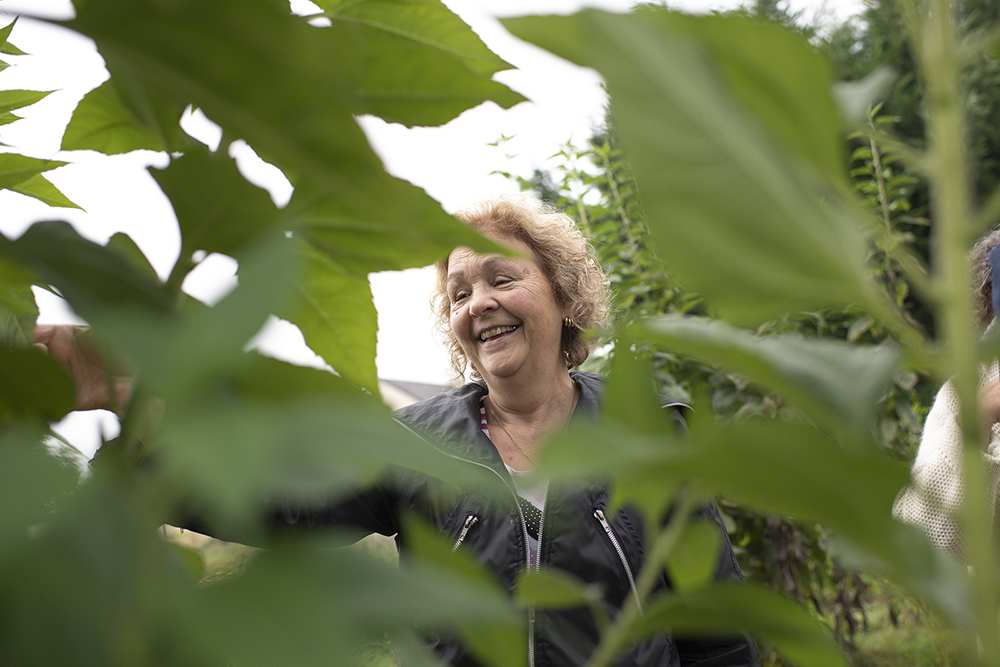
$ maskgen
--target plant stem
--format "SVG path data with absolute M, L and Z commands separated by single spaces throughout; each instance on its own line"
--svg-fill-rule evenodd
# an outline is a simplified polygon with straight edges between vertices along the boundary
M 955 373 L 952 379 L 963 407 L 960 418 L 965 444 L 964 475 L 966 498 L 963 515 L 964 525 L 975 582 L 973 588 L 983 664 L 998 664 L 1000 660 L 1000 638 L 997 631 L 999 608 L 997 603 L 994 546 L 986 480 L 981 454 L 983 435 L 978 403 L 978 361 L 965 255 L 969 244 L 976 232 L 970 199 L 965 114 L 960 86 L 961 66 L 956 41 L 955 8 L 950 0 L 930 0 L 925 9 L 921 28 L 910 33 L 926 85 L 928 156 L 934 225 L 933 234 L 940 300 L 939 312 L 943 317 L 949 367 Z

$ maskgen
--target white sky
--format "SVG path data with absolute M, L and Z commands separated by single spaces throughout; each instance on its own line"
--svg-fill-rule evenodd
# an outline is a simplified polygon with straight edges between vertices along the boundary
M 469 111 L 442 128 L 405 128 L 370 117 L 360 122 L 389 172 L 422 187 L 449 211 L 484 195 L 517 190 L 513 184 L 492 172 L 498 169 L 526 175 L 547 166 L 547 160 L 568 138 L 583 143 L 603 115 L 604 96 L 596 74 L 560 60 L 509 35 L 494 17 L 537 13 L 567 13 L 579 5 L 575 0 L 445 0 L 446 4 L 471 25 L 489 47 L 518 69 L 498 74 L 497 78 L 532 101 L 504 111 L 491 102 Z M 47 173 L 47 177 L 85 211 L 56 210 L 10 191 L 0 191 L 0 232 L 16 237 L 34 221 L 56 218 L 71 221 L 83 235 L 102 243 L 117 231 L 125 231 L 141 247 L 160 274 L 166 276 L 179 253 L 179 235 L 169 204 L 145 169 L 148 164 L 164 165 L 167 157 L 148 152 L 111 157 L 90 153 L 59 153 L 62 131 L 79 99 L 108 76 L 101 60 L 89 39 L 21 17 L 9 40 L 32 56 L 6 59 L 15 65 L 0 73 L 0 89 L 57 90 L 44 100 L 17 113 L 25 119 L 0 128 L 0 140 L 29 156 L 67 160 L 74 164 Z M 382 378 L 444 384 L 449 379 L 446 356 L 432 337 L 427 300 L 431 272 L 412 269 L 401 274 L 375 274 L 371 280 L 379 317 L 378 368 Z M 0 25 L 6 25 L 18 10 L 59 19 L 70 16 L 70 0 L 0 0 Z M 186 283 L 187 291 L 208 300 L 232 282 L 232 265 L 222 260 L 199 270 L 207 277 Z M 844 18 L 861 11 L 863 0 L 791 0 L 792 7 Z M 301 362 L 308 357 L 293 326 L 270 332 L 268 348 Z M 673 0 L 671 6 L 693 11 L 729 8 L 738 0 Z M 288 200 L 290 187 L 281 175 L 264 171 L 260 177 L 278 203 Z M 41 304 L 45 321 L 67 321 L 66 311 L 47 301 Z M 585 4 L 615 11 L 627 11 L 631 0 L 592 0 Z M 239 153 L 249 175 L 255 164 L 251 150 Z M 488 146 L 502 136 L 513 137 L 500 148 Z M 192 120 L 192 132 L 212 132 Z

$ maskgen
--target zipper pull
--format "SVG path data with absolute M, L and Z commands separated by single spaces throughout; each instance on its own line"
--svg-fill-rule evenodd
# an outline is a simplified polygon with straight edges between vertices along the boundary
M 457 539 L 452 548 L 452 552 L 455 552 L 461 545 L 465 539 L 469 531 L 474 524 L 478 522 L 478 518 L 474 514 L 469 514 L 465 520 L 462 528 Z
M 603 512 L 599 507 L 594 510 L 594 515 L 596 519 L 600 522 L 606 533 L 614 539 L 611 527 L 607 521 Z

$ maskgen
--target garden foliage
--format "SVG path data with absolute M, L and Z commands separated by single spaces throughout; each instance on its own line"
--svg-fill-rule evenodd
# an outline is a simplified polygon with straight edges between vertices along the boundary
M 34 225 L 19 239 L 0 239 L 4 341 L 0 401 L 0 662 L 15 664 L 345 664 L 363 641 L 387 635 L 405 664 L 434 664 L 419 647 L 419 628 L 442 628 L 463 635 L 487 665 L 520 665 L 527 660 L 523 606 L 590 604 L 592 590 L 553 572 L 528 573 L 513 599 L 416 520 L 409 528 L 415 559 L 399 568 L 327 546 L 350 537 L 315 532 L 277 536 L 256 530 L 263 500 L 277 498 L 289 504 L 332 498 L 377 477 L 388 462 L 431 472 L 458 483 L 477 483 L 472 474 L 401 433 L 377 398 L 374 313 L 366 274 L 428 264 L 458 244 L 491 249 L 418 189 L 386 174 L 354 120 L 361 113 L 408 125 L 440 124 L 486 99 L 508 107 L 522 99 L 490 78 L 505 67 L 454 14 L 434 0 L 319 1 L 325 22 L 312 24 L 275 0 L 77 0 L 77 17 L 65 25 L 94 39 L 112 77 L 82 100 L 65 132 L 63 149 L 118 153 L 147 148 L 170 153 L 170 166 L 153 174 L 175 208 L 183 246 L 171 276 L 161 282 L 127 237 L 95 246 L 58 219 Z M 891 503 L 908 478 L 905 464 L 887 455 L 876 440 L 879 400 L 902 372 L 954 376 L 967 405 L 974 406 L 976 348 L 962 270 L 964 247 L 990 222 L 968 202 L 958 73 L 971 47 L 956 44 L 947 1 L 912 8 L 911 32 L 928 94 L 929 143 L 921 157 L 934 198 L 935 260 L 928 287 L 946 339 L 926 341 L 871 269 L 864 229 L 871 214 L 850 185 L 841 149 L 846 120 L 836 103 L 830 65 L 800 37 L 742 16 L 692 17 L 653 8 L 622 16 L 588 10 L 572 16 L 508 19 L 510 32 L 604 75 L 654 251 L 677 280 L 700 295 L 713 318 L 644 319 L 616 332 L 619 349 L 656 344 L 741 373 L 795 407 L 796 419 L 753 418 L 730 425 L 715 420 L 696 395 L 690 439 L 677 440 L 655 401 L 647 364 L 629 354 L 615 354 L 604 417 L 598 426 L 557 439 L 546 452 L 543 472 L 553 479 L 610 475 L 619 495 L 654 518 L 673 506 L 676 517 L 717 493 L 759 510 L 828 527 L 845 562 L 891 579 L 955 624 L 980 628 L 984 665 L 999 661 L 997 586 L 990 575 L 975 579 L 891 516 Z M 762 585 L 712 586 L 704 564 L 713 558 L 701 527 L 675 520 L 652 543 L 638 586 L 646 593 L 665 563 L 677 590 L 609 620 L 594 665 L 611 665 L 617 649 L 668 626 L 679 632 L 750 631 L 795 664 L 843 665 L 838 646 L 801 605 Z M 116 440 L 105 443 L 85 482 L 40 447 L 49 423 L 72 409 L 72 387 L 53 362 L 30 348 L 34 284 L 58 290 L 88 323 L 100 344 L 126 361 L 139 381 Z M 198 587 L 199 564 L 158 537 L 155 527 L 192 507 L 207 522 L 269 548 L 236 579 Z M 283 209 L 241 177 L 224 151 L 212 152 L 186 136 L 177 122 L 186 108 L 198 108 L 223 128 L 223 146 L 240 138 L 287 175 L 296 191 Z M 753 329 L 794 313 L 851 305 L 890 335 L 863 344 L 783 334 L 760 338 Z M 243 349 L 271 314 L 293 321 L 337 374 L 287 365 Z M 184 295 L 182 281 L 206 253 L 228 254 L 239 262 L 239 286 L 211 308 Z M 0 186 L 68 206 L 42 174 L 60 165 L 8 153 L 0 161 Z M 990 573 L 991 541 L 984 530 L 972 543 L 977 572 Z M 0 93 L 4 122 L 41 93 Z M 969 459 L 970 492 L 977 501 L 985 497 L 982 471 Z M 970 502 L 969 521 L 988 526 L 986 503 Z M 855 86 L 849 108 L 867 108 L 876 98 Z M 969 443 L 978 442 L 977 417 L 973 406 L 965 413 Z

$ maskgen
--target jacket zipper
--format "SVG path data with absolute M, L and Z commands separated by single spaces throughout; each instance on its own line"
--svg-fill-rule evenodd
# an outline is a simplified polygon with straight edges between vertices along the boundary
M 526 569 L 531 570 L 530 553 L 528 546 L 529 536 L 527 530 L 527 522 L 518 500 L 518 494 L 512 484 L 493 468 L 483 463 L 467 459 L 442 449 L 417 432 L 407 424 L 397 419 L 393 419 L 397 423 L 433 448 L 450 458 L 481 467 L 490 471 L 500 479 L 512 494 L 520 519 L 525 549 L 525 559 Z M 534 634 L 534 625 L 535 611 L 534 607 L 529 607 L 529 642 L 528 649 L 529 667 L 535 667 Z M 540 524 L 539 540 L 539 554 L 541 547 L 541 526 Z M 548 488 L 546 485 L 545 497 L 547 501 Z M 544 523 L 544 511 L 541 523 Z
M 474 514 L 469 514 L 465 520 L 457 539 L 452 548 L 452 552 L 457 551 L 465 539 L 471 527 L 478 522 L 478 518 Z
M 545 522 L 545 508 L 547 504 L 549 485 L 546 480 L 543 497 L 541 517 L 539 523 L 537 553 L 536 563 L 534 568 L 537 572 L 540 568 L 543 534 Z M 529 608 L 529 667 L 534 667 L 535 661 L 535 609 L 533 606 Z M 530 571 L 530 554 L 527 541 L 525 542 L 526 556 L 529 562 L 528 567 Z M 525 523 L 525 532 L 526 530 L 526 521 Z
M 631 568 L 627 560 L 623 549 L 612 529 L 603 512 L 599 507 L 594 510 L 594 516 L 600 523 L 608 536 L 622 563 L 640 615 L 643 614 L 642 604 Z

